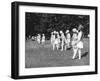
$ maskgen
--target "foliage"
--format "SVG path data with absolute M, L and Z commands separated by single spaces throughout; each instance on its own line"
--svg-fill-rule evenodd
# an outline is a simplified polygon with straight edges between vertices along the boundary
M 78 25 L 81 24 L 82 24 L 84 28 L 83 29 L 84 35 L 88 35 L 89 33 L 89 16 L 87 15 L 77 15 L 63 14 L 56 14 L 42 13 L 26 13 L 26 36 L 32 35 L 36 35 L 38 33 L 45 33 L 46 36 L 50 36 L 50 33 L 55 30 L 58 31 L 62 30 L 63 31 L 65 32 L 65 30 L 69 29 L 71 32 L 72 28 L 78 28 Z

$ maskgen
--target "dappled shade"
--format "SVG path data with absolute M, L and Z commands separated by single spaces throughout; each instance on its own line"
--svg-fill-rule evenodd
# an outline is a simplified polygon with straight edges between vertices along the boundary
M 71 31 L 73 27 L 77 28 L 79 24 L 82 24 L 83 26 L 83 32 L 86 37 L 89 33 L 89 15 L 76 15 L 62 14 L 53 14 L 49 13 L 51 14 L 47 13 L 32 13 L 26 12 L 26 37 L 30 35 L 37 35 L 39 32 L 40 34 L 43 33 L 47 36 L 45 37 L 50 37 L 50 33 L 55 30 L 58 31 L 62 30 L 63 31 L 65 32 L 66 29 L 69 29 Z

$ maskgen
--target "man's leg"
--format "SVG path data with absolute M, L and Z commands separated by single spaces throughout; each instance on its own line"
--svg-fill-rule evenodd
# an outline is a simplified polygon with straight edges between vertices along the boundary
M 70 47 L 70 43 L 68 43 L 68 49 Z
M 55 48 L 55 44 L 53 42 L 53 51 Z
M 63 42 L 61 45 L 61 51 L 63 51 Z
M 72 59 L 75 59 L 76 53 L 77 55 L 77 51 L 78 49 L 77 48 L 73 48 L 74 53 Z
M 67 45 L 64 46 L 65 50 L 67 49 Z
M 79 57 L 80 60 L 81 58 L 81 49 L 78 49 Z
M 59 42 L 57 45 L 57 51 L 59 48 Z

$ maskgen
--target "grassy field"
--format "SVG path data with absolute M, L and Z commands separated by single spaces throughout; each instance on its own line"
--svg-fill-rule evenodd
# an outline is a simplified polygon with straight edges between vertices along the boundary
M 30 40 L 26 41 L 25 46 L 25 67 L 28 68 L 32 68 L 47 67 L 56 67 L 60 66 L 58 67 L 63 66 L 76 66 L 85 65 L 89 65 L 89 39 L 87 38 L 85 38 L 83 39 L 84 47 L 82 50 L 82 58 L 80 61 L 78 58 L 78 53 L 75 59 L 73 60 L 72 61 L 73 51 L 74 50 L 70 49 L 69 49 L 65 51 L 56 50 L 54 51 L 52 50 L 52 46 L 50 45 L 50 41 L 45 41 L 47 42 L 43 45 L 38 44 L 36 41 L 32 41 Z

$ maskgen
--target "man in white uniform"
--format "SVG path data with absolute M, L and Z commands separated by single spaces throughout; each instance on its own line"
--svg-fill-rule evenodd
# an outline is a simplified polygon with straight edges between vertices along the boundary
M 81 51 L 83 47 L 82 37 L 82 33 L 83 34 L 81 30 L 81 26 L 79 24 L 79 29 L 77 30 L 79 30 L 76 37 L 76 41 L 74 41 L 73 40 L 73 45 L 72 43 L 74 52 L 72 59 L 74 59 L 77 53 L 78 50 L 79 58 L 80 60 L 81 58 Z M 75 30 L 76 32 L 78 31 L 76 30 Z M 75 40 L 75 36 L 74 39 Z M 73 35 L 74 35 L 74 34 L 73 33 Z
M 59 33 L 56 31 L 54 31 L 53 40 L 53 49 L 54 51 L 56 47 L 58 51 L 59 48 L 59 42 L 60 38 L 59 37 Z
M 63 32 L 61 31 L 60 30 L 61 38 L 61 50 L 62 52 L 64 48 L 64 44 L 66 39 Z
M 79 31 L 78 34 L 78 38 L 77 45 L 78 49 L 79 59 L 81 59 L 81 51 L 83 48 L 82 36 L 83 34 L 82 30 L 83 26 L 81 25 L 79 25 L 78 30 Z
M 78 32 L 75 27 L 72 31 L 73 31 L 72 42 L 71 43 L 73 50 L 74 54 L 73 52 L 73 56 L 72 59 L 74 59 L 77 53 L 78 48 L 77 47 L 78 34 Z
M 45 35 L 43 33 L 42 36 L 41 43 L 44 44 L 45 42 Z
M 56 36 L 55 38 L 56 31 L 54 31 L 51 37 L 51 41 L 53 48 L 54 51 L 55 49 L 55 42 Z
M 37 36 L 37 41 L 40 45 L 41 41 L 41 35 L 39 33 Z
M 71 36 L 69 32 L 69 30 L 66 30 L 65 34 L 66 32 L 66 39 L 65 44 L 66 42 L 65 49 L 66 50 L 68 46 L 69 49 L 70 45 L 70 40 Z
M 57 50 L 60 48 L 60 36 L 58 32 L 57 31 L 57 36 L 56 41 L 57 39 L 57 46 L 56 44 Z
M 50 40 L 51 44 L 53 43 L 53 39 L 54 35 L 52 31 L 51 34 Z

